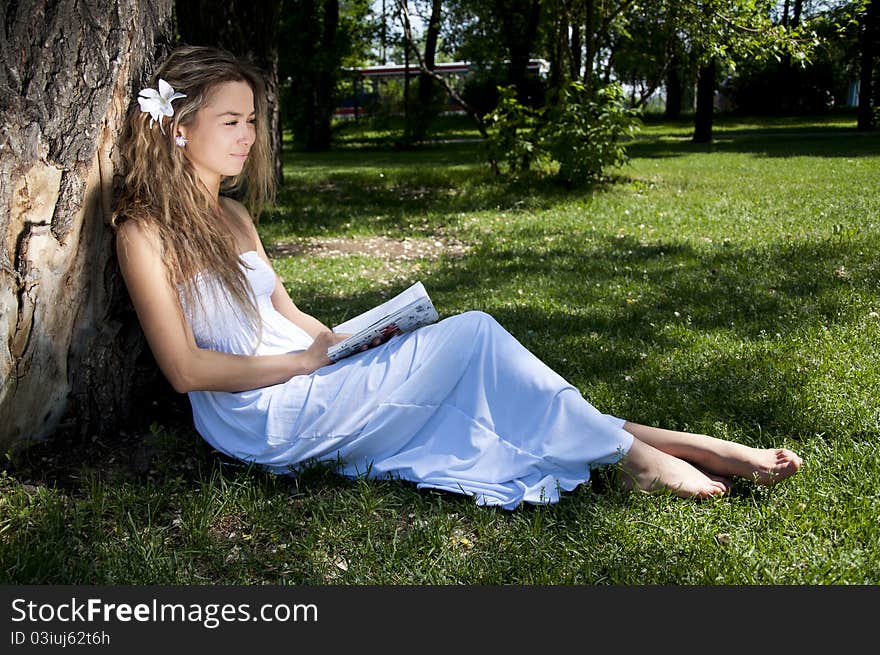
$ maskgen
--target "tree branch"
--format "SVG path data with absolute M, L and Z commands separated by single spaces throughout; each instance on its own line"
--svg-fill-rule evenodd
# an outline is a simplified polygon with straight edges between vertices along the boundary
M 419 63 L 420 71 L 440 83 L 448 94 L 459 104 L 474 121 L 483 139 L 489 138 L 485 123 L 476 108 L 465 101 L 446 79 L 427 66 L 422 55 L 416 46 L 413 38 L 410 19 L 406 0 L 398 0 L 398 13 L 404 33 L 404 37 L 408 45 L 415 53 Z

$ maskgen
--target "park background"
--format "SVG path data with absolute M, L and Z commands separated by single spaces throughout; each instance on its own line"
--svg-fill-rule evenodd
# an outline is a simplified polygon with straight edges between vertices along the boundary
M 197 2 L 89 2 L 6 3 L 0 74 L 0 206 L 3 212 L 0 437 L 6 456 L 0 478 L 0 557 L 3 583 L 172 584 L 877 584 L 878 574 L 880 412 L 877 401 L 878 271 L 877 2 L 449 0 L 409 4 L 323 1 Z M 266 70 L 280 194 L 257 226 L 278 271 L 298 305 L 333 325 L 422 279 L 443 317 L 473 308 L 487 311 L 602 410 L 653 425 L 710 433 L 757 446 L 786 445 L 805 457 L 802 473 L 779 488 L 757 488 L 742 480 L 723 500 L 696 502 L 617 492 L 614 470 L 600 472 L 557 505 L 507 511 L 479 508 L 467 497 L 413 489 L 408 483 L 341 479 L 330 466 L 315 466 L 292 478 L 243 468 L 211 451 L 192 429 L 187 400 L 172 393 L 152 362 L 116 269 L 108 223 L 123 166 L 116 148 L 125 111 L 163 57 L 179 42 L 221 45 Z M 413 72 L 373 83 L 357 71 L 391 64 Z M 442 76 L 443 62 L 468 62 L 467 73 Z

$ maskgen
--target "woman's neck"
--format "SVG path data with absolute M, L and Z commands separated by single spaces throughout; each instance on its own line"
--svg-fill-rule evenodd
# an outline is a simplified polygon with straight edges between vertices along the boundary
M 201 184 L 201 189 L 211 203 L 216 206 L 219 200 L 219 193 L 222 177 L 218 174 L 203 169 L 202 167 L 193 165 L 198 179 Z
M 219 200 L 220 180 L 219 176 L 216 180 L 206 180 L 200 175 L 201 189 L 210 203 L 215 207 L 219 207 Z

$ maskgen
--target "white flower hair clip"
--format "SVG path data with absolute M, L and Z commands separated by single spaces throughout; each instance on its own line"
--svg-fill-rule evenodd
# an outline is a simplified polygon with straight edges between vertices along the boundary
M 173 116 L 174 112 L 171 102 L 176 99 L 186 97 L 186 95 L 181 93 L 176 93 L 172 87 L 164 79 L 158 79 L 158 90 L 151 88 L 146 88 L 140 91 L 137 98 L 142 111 L 151 114 L 150 128 L 152 128 L 154 122 L 158 122 L 161 130 L 165 135 L 163 121 L 164 116 Z

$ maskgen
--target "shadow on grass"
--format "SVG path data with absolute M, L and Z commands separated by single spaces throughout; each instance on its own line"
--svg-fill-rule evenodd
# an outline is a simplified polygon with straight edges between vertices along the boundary
M 537 254 L 485 245 L 424 280 L 442 315 L 470 309 L 485 309 L 549 366 L 580 387 L 605 387 L 616 400 L 615 411 L 640 422 L 660 422 L 668 427 L 700 426 L 706 431 L 717 423 L 734 423 L 761 443 L 765 431 L 793 437 L 840 431 L 840 417 L 817 407 L 803 391 L 813 373 L 810 344 L 822 330 L 859 321 L 865 309 L 853 305 L 853 299 L 875 297 L 878 287 L 868 264 L 856 268 L 861 272 L 841 274 L 840 262 L 856 251 L 875 253 L 878 245 L 870 239 L 778 242 L 747 248 L 724 245 L 703 253 L 684 243 L 658 243 L 645 246 L 634 240 L 609 237 L 585 245 L 564 244 Z M 322 307 L 339 306 L 339 297 L 306 291 L 298 302 L 320 316 Z M 380 300 L 370 293 L 344 298 L 348 313 L 365 310 Z M 531 302 L 511 302 L 523 285 Z
M 288 159 L 288 168 L 298 169 L 295 175 L 288 174 L 284 188 L 279 192 L 276 207 L 265 214 L 260 225 L 266 239 L 281 239 L 290 235 L 311 236 L 342 231 L 350 228 L 381 232 L 385 236 L 412 236 L 414 224 L 425 223 L 426 228 L 448 227 L 457 221 L 459 215 L 478 211 L 525 209 L 540 211 L 590 196 L 607 188 L 608 181 L 604 180 L 576 189 L 568 189 L 537 172 L 528 173 L 516 178 L 494 176 L 483 161 L 479 150 L 471 145 L 451 145 L 412 152 L 373 154 L 367 157 L 353 151 L 337 151 L 311 156 L 300 166 L 296 159 Z
M 880 155 L 880 134 L 860 132 L 851 127 L 834 126 L 788 127 L 745 129 L 715 129 L 713 142 L 709 144 L 692 143 L 690 136 L 648 136 L 632 141 L 627 147 L 627 153 L 632 158 L 660 158 L 684 156 L 696 153 L 730 152 L 745 153 L 768 158 L 782 158 L 800 156 L 854 158 Z

